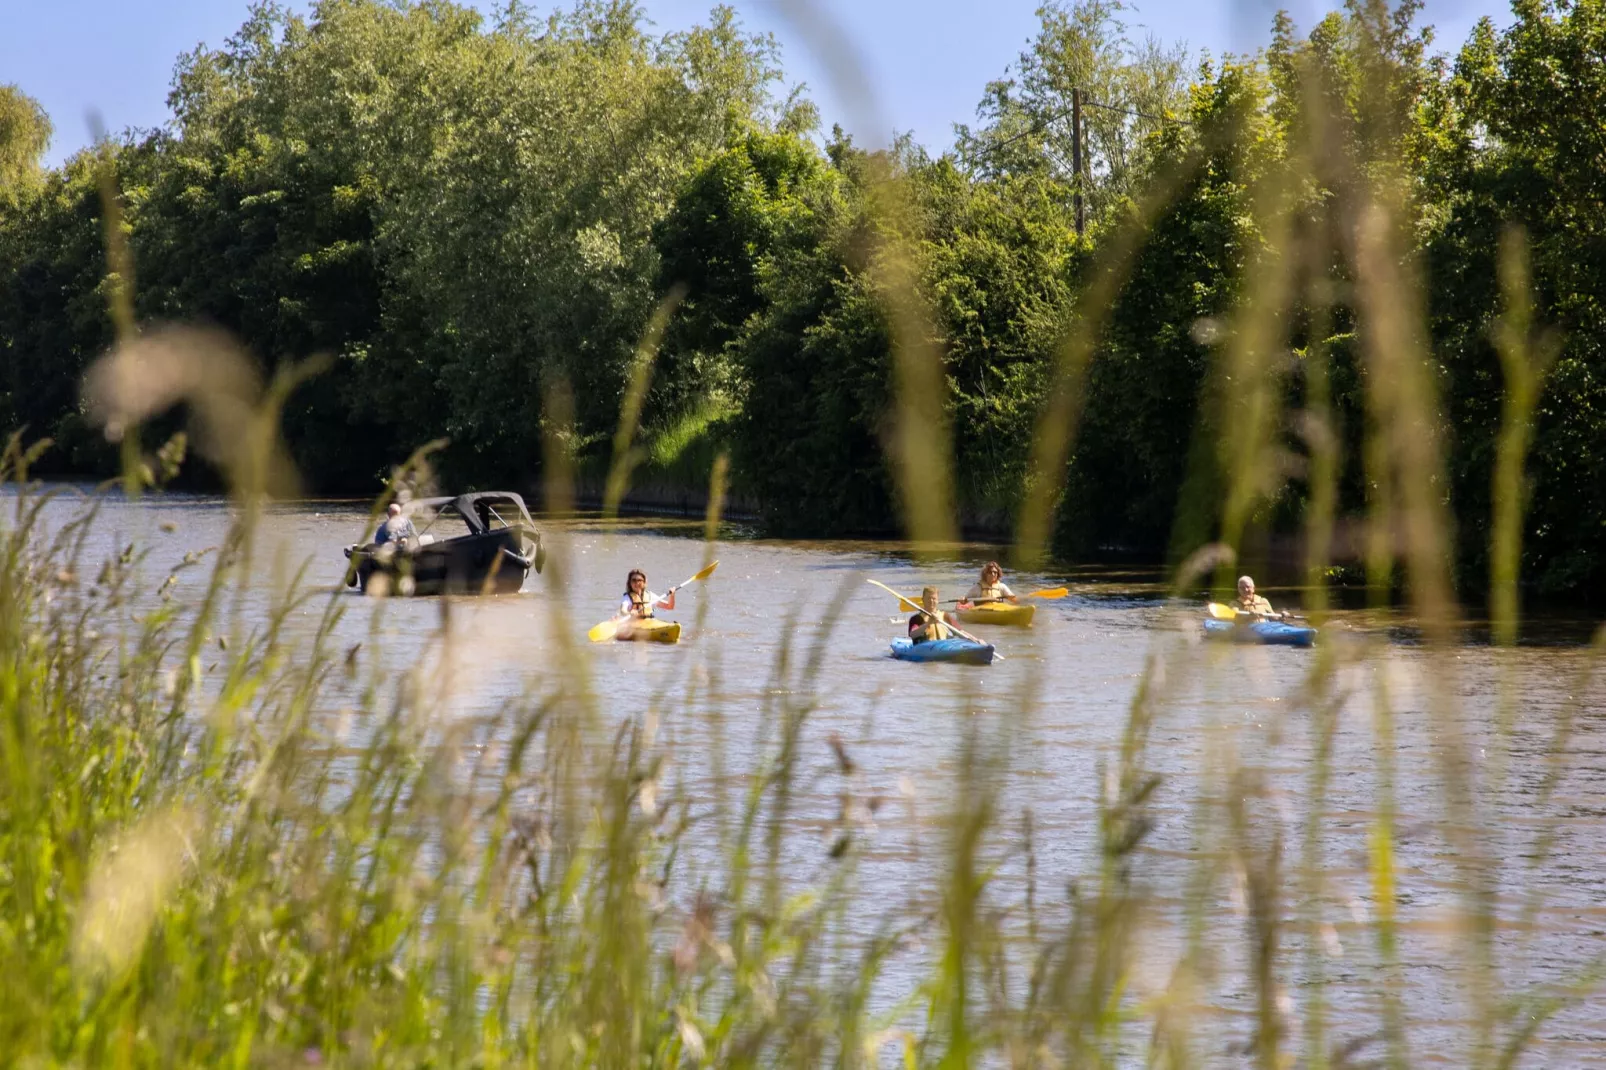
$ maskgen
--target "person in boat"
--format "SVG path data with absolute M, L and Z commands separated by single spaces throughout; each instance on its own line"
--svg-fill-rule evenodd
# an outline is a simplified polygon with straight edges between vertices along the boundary
M 997 561 L 989 561 L 982 568 L 979 581 L 973 585 L 959 604 L 959 609 L 966 610 L 977 604 L 1003 602 L 1018 604 L 1020 600 L 1009 587 L 1002 582 L 1002 570 Z
M 1255 584 L 1252 578 L 1246 575 L 1237 579 L 1237 599 L 1232 606 L 1240 612 L 1267 618 L 1280 619 L 1285 615 L 1275 612 L 1267 599 L 1256 594 Z
M 639 569 L 631 569 L 627 577 L 627 586 L 619 608 L 618 618 L 643 619 L 653 618 L 655 609 L 673 610 L 675 606 L 675 595 L 677 588 L 673 587 L 662 597 L 648 590 L 646 573 Z
M 952 637 L 951 626 L 958 623 L 953 614 L 940 611 L 937 587 L 928 586 L 923 589 L 922 598 L 923 611 L 915 613 L 910 619 L 908 625 L 908 637 L 915 643 L 940 640 Z
M 387 507 L 387 518 L 379 526 L 375 533 L 374 545 L 382 545 L 393 542 L 399 545 L 407 538 L 417 538 L 417 533 L 410 520 L 402 515 L 401 504 L 393 502 Z

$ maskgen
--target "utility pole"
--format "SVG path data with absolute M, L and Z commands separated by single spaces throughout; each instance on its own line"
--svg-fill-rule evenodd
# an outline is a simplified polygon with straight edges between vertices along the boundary
M 1076 232 L 1079 237 L 1083 236 L 1085 225 L 1085 213 L 1082 186 L 1082 135 L 1081 92 L 1079 88 L 1072 88 L 1072 120 L 1073 134 L 1072 157 L 1075 223 Z

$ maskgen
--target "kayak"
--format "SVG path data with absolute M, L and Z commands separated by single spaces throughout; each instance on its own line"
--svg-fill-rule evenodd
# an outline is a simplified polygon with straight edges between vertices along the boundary
M 1207 618 L 1203 623 L 1206 637 L 1245 643 L 1307 647 L 1313 644 L 1317 634 L 1316 629 L 1282 621 L 1262 619 L 1244 623 Z
M 681 623 L 652 618 L 633 620 L 620 627 L 615 637 L 618 641 L 639 641 L 671 644 L 679 642 L 682 628 Z
M 908 638 L 893 640 L 891 644 L 892 657 L 901 660 L 921 662 L 949 662 L 965 664 L 988 665 L 993 661 L 995 649 L 992 644 L 982 644 L 959 638 L 952 638 L 916 643 Z
M 978 604 L 969 609 L 957 610 L 958 619 L 964 624 L 978 624 L 1012 626 L 1030 626 L 1035 614 L 1035 605 L 1016 605 L 1005 602 L 988 602 Z

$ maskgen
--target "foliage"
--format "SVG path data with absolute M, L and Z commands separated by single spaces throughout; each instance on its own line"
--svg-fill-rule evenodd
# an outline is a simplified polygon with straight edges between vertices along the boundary
M 730 434 L 740 480 L 763 505 L 771 526 L 794 531 L 885 531 L 894 527 L 886 449 L 893 385 L 884 273 L 878 267 L 889 234 L 911 243 L 921 296 L 929 302 L 944 359 L 963 508 L 995 525 L 1007 520 L 1019 490 L 1044 358 L 1061 334 L 1078 249 L 1059 187 L 1038 175 L 975 182 L 947 159 L 864 152 L 838 133 L 825 158 L 791 135 L 750 136 L 699 170 L 658 234 L 667 276 L 689 285 L 683 315 L 666 340 L 663 362 L 696 362 L 702 382 L 732 381 L 744 404 Z M 904 234 L 876 209 L 874 189 L 890 175 L 909 186 L 911 204 Z
M 0 207 L 16 197 L 21 187 L 37 180 L 39 172 L 39 160 L 49 145 L 53 129 L 51 121 L 37 101 L 27 95 L 15 84 L 0 84 Z
M 1606 534 L 1600 521 L 1606 500 L 1606 334 L 1606 217 L 1600 210 L 1599 133 L 1588 120 L 1606 100 L 1606 73 L 1599 61 L 1599 43 L 1606 38 L 1606 8 L 1597 2 L 1562 5 L 1523 2 L 1514 6 L 1516 21 L 1501 34 L 1484 20 L 1460 53 L 1447 93 L 1448 133 L 1433 160 L 1432 179 L 1448 191 L 1426 237 L 1434 334 L 1449 386 L 1449 402 L 1459 437 L 1451 468 L 1458 514 L 1467 531 L 1462 550 L 1476 569 L 1488 540 L 1490 477 L 1504 381 L 1490 333 L 1499 304 L 1495 265 L 1503 227 L 1520 226 L 1531 247 L 1536 321 L 1558 332 L 1561 349 L 1540 400 L 1531 474 L 1526 573 L 1547 591 L 1574 592 L 1597 589 Z
M 0 289 L 0 354 L 4 359 L 4 376 L 0 383 L 0 411 L 4 425 L 54 439 L 59 447 L 50 460 L 68 470 L 92 471 L 106 459 L 89 451 L 92 438 L 79 415 L 78 397 L 81 377 L 95 356 L 111 343 L 113 330 L 106 312 L 108 291 L 113 282 L 105 267 L 104 230 L 95 159 L 86 154 L 67 162 L 0 217 L 0 275 L 9 280 Z M 114 158 L 132 163 L 138 152 L 113 152 Z
M 1253 222 L 1253 190 L 1278 166 L 1282 155 L 1279 133 L 1262 119 L 1269 91 L 1253 65 L 1228 63 L 1217 72 L 1206 66 L 1192 92 L 1188 127 L 1173 127 L 1154 139 L 1152 173 L 1186 172 L 1188 179 L 1149 229 L 1117 304 L 1089 380 L 1086 425 L 1073 458 L 1057 541 L 1062 553 L 1083 554 L 1101 546 L 1164 546 L 1171 531 L 1174 512 L 1189 476 L 1207 480 L 1192 492 L 1207 497 L 1215 494 L 1214 463 L 1189 463 L 1197 442 L 1211 442 L 1219 432 L 1219 417 L 1208 393 L 1212 344 L 1218 343 L 1248 267 L 1261 252 L 1261 237 Z M 1195 151 L 1204 157 L 1197 165 L 1189 162 Z
M 1186 106 L 1186 47 L 1166 46 L 1151 36 L 1136 44 L 1129 39 L 1122 15 L 1129 8 L 1119 0 L 1051 0 L 1038 10 L 1042 28 L 1017 62 L 1015 77 L 990 83 L 978 110 L 979 130 L 960 125 L 955 149 L 966 165 L 987 174 L 1028 173 L 1054 176 L 1067 183 L 1073 180 L 1072 90 L 1081 89 L 1085 188 L 1092 213 L 1138 191 L 1146 140 Z
M 416 670 L 398 688 L 372 647 L 334 648 L 344 600 L 292 589 L 275 593 L 258 627 L 240 628 L 239 599 L 250 599 L 251 510 L 241 510 L 219 554 L 192 556 L 153 591 L 143 550 L 85 556 L 98 515 L 19 489 L 0 535 L 0 873 L 0 960 L 13 989 L 0 1008 L 0 1033 L 16 1061 L 136 1066 L 254 1066 L 325 1060 L 416 1066 L 506 1061 L 676 1065 L 692 1053 L 759 1060 L 795 1044 L 828 1045 L 863 1023 L 837 994 L 874 981 L 879 953 L 827 961 L 841 935 L 841 903 L 855 860 L 810 843 L 825 879 L 814 889 L 783 885 L 781 844 L 792 848 L 788 809 L 807 704 L 772 698 L 765 711 L 784 727 L 741 812 L 721 815 L 734 831 L 729 867 L 698 872 L 682 852 L 691 814 L 645 724 L 600 731 L 576 692 L 534 690 L 498 717 L 439 730 L 438 685 Z M 183 574 L 210 568 L 194 602 L 175 594 Z M 489 746 L 502 757 L 463 776 L 464 758 Z M 317 626 L 303 637 L 287 622 L 310 612 Z M 814 673 L 799 673 L 784 690 L 813 688 Z
M 795 133 L 751 130 L 739 134 L 728 148 L 705 161 L 684 184 L 670 213 L 655 227 L 654 244 L 659 257 L 659 293 L 683 287 L 684 295 L 671 321 L 657 363 L 655 411 L 675 415 L 719 397 L 735 400 L 744 387 L 732 346 L 753 317 L 764 308 L 763 277 L 776 257 L 819 243 L 824 222 L 840 209 L 842 186 L 813 145 Z
M 1050 3 L 1012 78 L 991 84 L 952 153 L 936 159 L 906 140 L 868 153 L 839 133 L 818 145 L 812 104 L 771 93 L 781 77 L 774 41 L 745 34 L 724 7 L 695 31 L 652 38 L 637 6 L 588 0 L 539 20 L 516 2 L 493 20 L 456 5 L 323 0 L 305 18 L 265 2 L 224 46 L 183 56 L 174 79 L 172 129 L 83 156 L 16 188 L 0 219 L 0 422 L 56 438 L 46 471 L 105 471 L 110 454 L 86 432 L 75 396 L 86 363 L 109 343 L 101 177 L 113 179 L 137 270 L 136 311 L 147 320 L 207 319 L 236 331 L 267 366 L 323 352 L 330 369 L 288 404 L 286 437 L 315 490 L 363 489 L 418 441 L 448 437 L 443 476 L 454 483 L 536 483 L 544 435 L 564 437 L 584 473 L 603 469 L 619 400 L 649 359 L 640 434 L 658 477 L 697 494 L 704 466 L 729 451 L 734 484 L 777 530 L 807 534 L 897 527 L 892 426 L 894 299 L 910 299 L 919 338 L 940 351 L 961 521 L 1005 532 L 1029 484 L 1029 443 L 1071 338 L 1094 331 L 1054 542 L 1069 557 L 1111 548 L 1183 554 L 1213 536 L 1227 459 L 1214 443 L 1245 396 L 1229 365 L 1258 328 L 1246 320 L 1246 280 L 1293 240 L 1323 245 L 1323 259 L 1294 267 L 1282 322 L 1291 357 L 1265 366 L 1287 408 L 1267 425 L 1293 476 L 1251 497 L 1253 528 L 1289 535 L 1305 516 L 1313 485 L 1296 470 L 1315 457 L 1301 409 L 1318 383 L 1334 438 L 1337 509 L 1355 517 L 1375 502 L 1362 451 L 1370 388 L 1356 226 L 1385 188 L 1405 264 L 1425 277 L 1437 431 L 1450 441 L 1444 496 L 1463 523 L 1456 554 L 1464 580 L 1482 583 L 1502 378 L 1489 333 L 1500 306 L 1493 259 L 1505 226 L 1518 223 L 1532 239 L 1536 322 L 1558 328 L 1565 343 L 1538 400 L 1527 574 L 1547 590 L 1581 592 L 1597 577 L 1606 458 L 1600 448 L 1599 200 L 1588 117 L 1599 102 L 1600 4 L 1521 3 L 1509 30 L 1480 25 L 1452 67 L 1434 55 L 1416 3 L 1353 0 L 1303 33 L 1279 15 L 1263 55 L 1186 68 L 1184 51 L 1131 40 L 1118 2 Z M 1066 113 L 1073 87 L 1086 93 L 1088 234 L 1073 235 Z M 574 399 L 572 416 L 545 406 L 553 390 Z M 1114 279 L 1103 309 L 1077 303 Z
M 1451 75 L 1425 61 L 1411 8 L 1358 1 L 1298 42 L 1285 22 L 1267 59 L 1200 66 L 1185 125 L 1156 128 L 1083 239 L 1074 233 L 1066 183 L 1046 167 L 991 171 L 907 144 L 865 153 L 839 134 L 819 154 L 799 113 L 768 105 L 766 51 L 719 13 L 705 32 L 650 42 L 633 6 L 588 2 L 535 30 L 516 3 L 486 32 L 466 8 L 324 0 L 309 23 L 262 6 L 228 47 L 182 64 L 175 131 L 79 156 L 9 205 L 0 221 L 5 418 L 83 435 L 90 414 L 115 436 L 180 400 L 198 415 L 198 444 L 233 482 L 225 538 L 161 576 L 139 544 L 109 543 L 99 497 L 73 509 L 26 482 L 38 451 L 1 454 L 0 717 L 0 1044 L 22 1066 L 880 1065 L 897 1048 L 905 1065 L 1190 1066 L 1251 1055 L 1256 1066 L 1413 1065 L 1413 1047 L 1473 1067 L 1517 1066 L 1551 1016 L 1598 992 L 1606 964 L 1589 932 L 1555 922 L 1577 748 L 1606 640 L 1566 655 L 1553 702 L 1521 692 L 1511 651 L 1469 652 L 1449 582 L 1451 505 L 1488 544 L 1494 644 L 1516 641 L 1524 466 L 1535 448 L 1533 569 L 1557 589 L 1595 577 L 1601 435 L 1597 369 L 1599 5 L 1524 0 L 1511 31 L 1480 27 Z M 98 306 L 130 286 L 100 264 L 127 237 L 139 255 L 141 317 L 216 316 L 247 332 L 268 361 L 325 346 L 337 365 L 289 422 L 304 451 L 347 450 L 347 419 L 376 458 L 425 426 L 465 435 L 457 473 L 598 437 L 621 390 L 633 431 L 656 348 L 654 461 L 667 469 L 723 434 L 775 528 L 890 527 L 920 460 L 889 447 L 911 356 L 940 362 L 962 508 L 1008 512 L 1034 479 L 1065 489 L 1063 544 L 1173 539 L 1179 596 L 1274 529 L 1304 525 L 1308 608 L 1326 635 L 1275 695 L 1236 649 L 1153 628 L 1118 737 L 1101 739 L 1086 828 L 1056 822 L 1054 852 L 1085 859 L 1061 896 L 1042 892 L 1033 820 L 1003 824 L 1041 679 L 1022 675 L 1017 707 L 980 684 L 874 697 L 959 714 L 939 822 L 911 806 L 896 895 L 856 887 L 879 807 L 842 739 L 808 734 L 847 596 L 822 605 L 806 657 L 781 627 L 770 679 L 722 691 L 716 639 L 622 719 L 599 699 L 565 599 L 549 598 L 552 653 L 523 694 L 485 715 L 452 706 L 465 608 L 443 607 L 425 659 L 385 661 L 386 606 L 350 646 L 353 598 L 260 579 L 262 489 L 287 473 L 274 432 L 285 380 L 258 405 L 258 377 L 218 331 L 130 331 L 78 401 L 73 390 L 110 331 Z M 1402 582 L 1418 641 L 1394 650 L 1382 629 L 1338 637 L 1325 607 L 1342 510 L 1359 515 L 1368 583 Z M 658 726 L 702 716 L 713 776 L 677 774 Z M 172 472 L 186 439 L 122 458 L 130 494 Z M 1073 391 L 1085 426 L 1073 455 L 1034 452 Z M 726 766 L 724 724 L 738 713 L 762 732 L 749 767 Z M 1150 743 L 1176 750 L 1183 777 L 1161 778 Z M 1369 795 L 1335 810 L 1338 774 Z M 1537 941 L 1548 930 L 1575 960 L 1558 966 Z M 1432 975 L 1412 1023 L 1407 979 Z M 945 853 L 934 867 L 918 854 L 935 827 Z M 686 314 L 659 342 L 656 326 L 679 300 Z M 1432 278 L 1425 329 L 1416 267 Z
M 586 0 L 536 26 L 517 4 L 489 29 L 473 10 L 448 4 L 393 5 L 364 0 L 324 0 L 305 18 L 265 2 L 221 49 L 199 49 L 180 61 L 171 97 L 176 127 L 118 153 L 139 166 L 120 175 L 140 281 L 139 312 L 149 318 L 207 318 L 237 331 L 268 365 L 322 350 L 335 356 L 333 371 L 288 414 L 292 445 L 318 487 L 367 487 L 396 454 L 441 433 L 458 442 L 445 460 L 458 478 L 502 478 L 538 467 L 544 391 L 563 380 L 581 400 L 579 435 L 597 437 L 612 420 L 638 338 L 656 301 L 657 262 L 650 236 L 690 166 L 744 123 L 801 122 L 797 111 L 772 109 L 773 43 L 743 34 L 729 9 L 719 7 L 706 27 L 654 40 L 635 5 Z M 4 229 L 19 272 L 99 271 L 100 249 L 62 243 L 70 218 L 96 215 L 92 184 L 36 200 Z M 58 360 L 63 348 L 96 349 L 57 299 L 32 316 L 14 313 L 0 333 L 30 350 L 23 360 Z M 55 376 L 62 398 L 42 400 L 36 430 L 51 430 L 70 413 L 80 361 Z

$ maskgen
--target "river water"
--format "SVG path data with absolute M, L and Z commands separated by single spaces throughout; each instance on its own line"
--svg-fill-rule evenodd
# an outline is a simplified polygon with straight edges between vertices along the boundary
M 553 565 L 514 596 L 450 601 L 452 690 L 445 717 L 492 717 L 584 658 L 606 728 L 651 707 L 681 785 L 708 808 L 735 798 L 775 735 L 763 717 L 778 693 L 812 687 L 816 704 L 805 733 L 806 788 L 797 804 L 796 874 L 825 873 L 842 787 L 827 740 L 835 733 L 856 764 L 856 790 L 886 799 L 860 836 L 864 934 L 942 881 L 947 817 L 964 791 L 995 792 L 995 900 L 1017 904 L 1027 879 L 1019 829 L 1031 813 L 1037 895 L 1044 902 L 1098 869 L 1097 815 L 1139 685 L 1148 673 L 1154 716 L 1142 764 L 1161 778 L 1135 871 L 1152 900 L 1132 985 L 1136 1000 L 1157 994 L 1172 975 L 1190 909 L 1203 910 L 1214 980 L 1201 999 L 1200 1053 L 1218 1065 L 1243 1065 L 1235 1050 L 1252 1032 L 1243 882 L 1232 866 L 1202 904 L 1189 899 L 1189 876 L 1226 841 L 1230 798 L 1251 793 L 1255 844 L 1281 839 L 1290 921 L 1302 910 L 1294 878 L 1309 802 L 1313 715 L 1305 692 L 1317 651 L 1202 643 L 1198 608 L 1169 605 L 1151 572 L 1085 567 L 1007 577 L 1017 592 L 1068 584 L 1070 597 L 1040 603 L 1034 628 L 987 630 L 1005 659 L 987 668 L 903 664 L 888 658 L 888 641 L 904 629 L 893 599 L 863 582 L 869 576 L 911 594 L 928 582 L 957 597 L 994 550 L 960 545 L 922 559 L 894 542 L 768 541 L 728 527 L 706 546 L 700 524 L 674 521 L 543 521 Z M 1469 641 L 1438 664 L 1397 613 L 1338 612 L 1321 642 L 1340 658 L 1332 785 L 1320 812 L 1325 899 L 1321 949 L 1333 1043 L 1357 1042 L 1360 1060 L 1381 1059 L 1379 994 L 1385 987 L 1372 933 L 1367 841 L 1379 804 L 1378 696 L 1385 691 L 1394 717 L 1401 986 L 1414 1065 L 1465 1065 L 1473 1013 L 1460 967 L 1467 943 L 1455 917 L 1464 844 L 1478 843 L 1498 867 L 1502 921 L 1496 939 L 1502 991 L 1511 996 L 1570 981 L 1606 950 L 1606 682 L 1589 673 L 1591 621 L 1555 617 L 1512 652 Z M 338 642 L 367 650 L 398 672 L 440 656 L 441 599 L 375 600 L 339 590 L 343 546 L 361 536 L 362 505 L 312 502 L 273 507 L 258 554 L 264 591 L 305 562 L 307 582 L 347 601 Z M 231 518 L 222 500 L 169 495 L 136 503 L 104 501 L 91 556 L 134 542 L 150 549 L 147 567 L 158 577 L 190 551 L 218 545 Z M 707 553 L 721 562 L 711 580 L 685 589 L 671 617 L 687 625 L 681 645 L 585 644 L 584 630 L 612 613 L 629 567 L 644 567 L 658 592 L 699 570 Z M 1606 998 L 1596 992 L 1561 1011 L 1540 1033 L 1528 1066 L 1606 1065 Z M 1481 787 L 1470 831 L 1447 822 L 1442 758 L 1459 731 Z M 1307 964 L 1292 935 L 1281 965 L 1296 1044 Z M 796 666 L 779 673 L 776 656 L 788 637 L 798 657 L 823 641 L 822 673 L 810 686 Z M 1505 774 L 1494 728 L 1501 682 L 1517 697 Z M 887 975 L 893 989 L 919 981 L 919 948 Z M 989 760 L 975 774 L 961 760 L 968 737 Z M 821 639 L 820 616 L 835 597 L 844 599 L 830 634 Z M 1552 737 L 1567 716 L 1574 727 L 1555 767 Z M 204 569 L 181 577 L 179 595 L 198 592 Z M 1273 604 L 1298 605 L 1298 592 L 1271 589 Z M 74 509 L 72 490 L 49 510 L 58 519 Z M 316 599 L 302 612 L 309 631 L 323 608 Z M 1542 857 L 1533 846 L 1547 829 L 1556 841 Z

